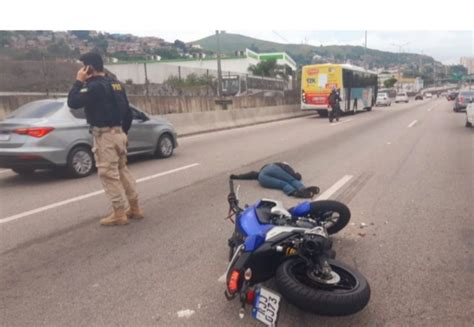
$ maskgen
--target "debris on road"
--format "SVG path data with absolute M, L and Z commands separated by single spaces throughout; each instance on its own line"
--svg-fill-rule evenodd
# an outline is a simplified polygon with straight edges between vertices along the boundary
M 358 235 L 362 237 L 365 237 L 366 233 L 364 232 L 359 232 Z
M 363 222 L 360 224 L 360 227 L 361 229 L 367 226 L 367 224 Z
M 181 318 L 188 318 L 194 314 L 195 312 L 194 310 L 186 309 L 187 310 L 182 310 L 177 312 L 178 317 Z

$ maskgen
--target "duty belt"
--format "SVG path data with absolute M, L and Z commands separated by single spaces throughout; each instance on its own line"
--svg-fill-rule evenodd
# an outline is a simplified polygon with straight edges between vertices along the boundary
M 123 131 L 121 127 L 120 126 L 116 126 L 114 127 L 90 127 L 89 131 L 92 135 L 96 136 L 100 136 L 101 134 L 108 133 L 113 133 L 111 134 L 118 133 L 123 133 Z

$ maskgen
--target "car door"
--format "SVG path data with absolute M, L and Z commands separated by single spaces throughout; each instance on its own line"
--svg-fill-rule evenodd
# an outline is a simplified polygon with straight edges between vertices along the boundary
M 131 127 L 128 133 L 128 139 L 129 143 L 128 148 L 129 153 L 147 152 L 152 150 L 152 143 L 150 137 L 150 132 L 152 128 L 149 122 L 150 120 L 146 114 L 131 106 L 133 119 Z

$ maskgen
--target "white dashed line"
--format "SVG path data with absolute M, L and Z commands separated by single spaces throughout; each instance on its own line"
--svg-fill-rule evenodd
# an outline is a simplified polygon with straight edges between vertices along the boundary
M 354 177 L 351 175 L 345 175 L 338 181 L 327 190 L 315 199 L 318 200 L 324 200 L 328 199 L 335 193 L 345 184 L 351 179 Z
M 410 128 L 414 126 L 418 121 L 416 120 L 412 121 L 408 126 L 408 128 Z
M 226 281 L 226 273 L 224 273 L 220 278 L 219 276 L 218 282 L 223 283 Z
M 18 214 L 8 217 L 0 218 L 0 224 L 6 223 L 12 221 L 32 215 L 41 212 L 45 211 L 65 205 L 71 203 L 83 200 L 103 193 L 105 192 L 101 189 L 100 191 L 96 191 L 79 196 L 66 200 L 55 203 L 35 209 Z M 137 183 L 150 180 L 156 178 L 170 174 L 187 169 L 197 166 L 200 163 L 195 163 L 189 165 L 167 171 L 146 177 L 137 180 Z

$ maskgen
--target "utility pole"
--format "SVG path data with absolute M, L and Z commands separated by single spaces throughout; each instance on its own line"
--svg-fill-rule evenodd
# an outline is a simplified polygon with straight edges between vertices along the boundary
M 146 96 L 147 100 L 149 96 L 149 85 L 148 87 L 149 82 L 147 72 L 147 66 L 145 61 L 144 63 L 144 67 L 145 81 L 145 86 Z
M 49 85 L 48 76 L 46 68 L 45 57 L 43 52 L 42 54 L 42 64 L 44 80 L 45 84 L 46 92 L 46 96 L 49 97 Z
M 216 30 L 217 49 L 217 61 L 218 79 L 218 96 L 220 97 L 222 94 L 222 79 L 221 62 L 220 45 L 219 36 L 219 32 L 220 31 Z
M 411 42 L 405 42 L 407 43 L 396 44 L 392 43 L 391 45 L 398 47 L 399 49 L 397 57 L 398 65 L 398 78 L 400 79 L 401 74 L 400 69 L 400 55 L 402 47 L 409 44 Z M 400 88 L 400 83 L 397 85 L 399 85 L 398 88 Z

